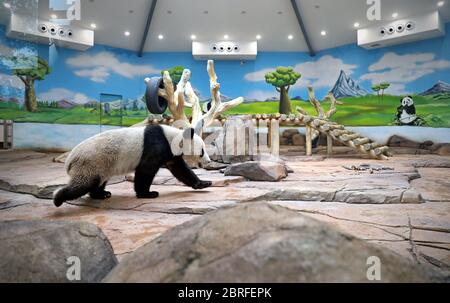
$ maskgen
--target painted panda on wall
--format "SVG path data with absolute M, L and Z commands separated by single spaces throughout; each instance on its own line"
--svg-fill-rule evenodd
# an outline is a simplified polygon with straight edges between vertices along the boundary
M 158 192 L 150 191 L 150 187 L 156 174 L 161 166 L 165 165 L 177 179 L 193 189 L 202 189 L 211 186 L 212 182 L 200 180 L 182 158 L 184 150 L 188 150 L 201 157 L 202 162 L 210 162 L 209 157 L 205 150 L 205 145 L 202 139 L 194 133 L 194 129 L 190 128 L 183 130 L 168 126 L 151 125 L 145 127 L 127 128 L 107 131 L 96 135 L 82 142 L 71 151 L 64 165 L 70 178 L 69 184 L 54 192 L 54 203 L 58 208 L 63 202 L 76 199 L 88 193 L 92 199 L 108 199 L 112 194 L 104 189 L 110 177 L 135 172 L 134 187 L 137 198 L 158 198 Z
M 410 95 L 406 97 L 402 98 L 400 102 L 401 104 L 397 109 L 397 113 L 396 118 L 398 124 L 401 125 L 417 125 L 416 120 L 417 120 L 416 111 L 416 110 L 413 99 Z

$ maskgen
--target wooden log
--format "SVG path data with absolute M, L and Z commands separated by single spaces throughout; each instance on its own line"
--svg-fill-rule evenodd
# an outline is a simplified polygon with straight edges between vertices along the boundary
M 303 116 L 303 121 L 304 123 L 308 123 L 313 119 L 309 116 Z
M 343 130 L 346 128 L 342 125 L 334 124 L 331 124 L 330 127 L 331 130 Z
M 270 147 L 271 155 L 278 157 L 279 155 L 279 146 L 280 142 L 279 135 L 279 124 L 278 120 L 274 119 L 272 119 L 270 124 L 271 126 L 270 131 L 271 129 L 271 142 Z
M 312 156 L 312 128 L 308 125 L 306 125 L 306 155 L 308 156 Z
M 315 127 L 319 127 L 323 124 L 322 121 L 321 121 L 318 119 L 314 119 L 312 122 Z
M 338 137 L 345 134 L 352 134 L 352 132 L 347 130 L 342 130 L 336 129 L 338 130 L 333 130 L 331 133 L 334 135 L 332 136 Z
M 383 147 L 375 148 L 374 151 L 375 155 L 378 156 L 385 153 L 389 151 L 389 147 L 387 146 L 381 146 Z
M 333 138 L 329 135 L 327 135 L 327 155 L 330 156 L 332 155 L 333 145 Z
M 352 140 L 355 145 L 357 146 L 365 144 L 370 142 L 370 139 L 365 137 L 361 138 L 360 138 Z
M 363 145 L 364 150 L 368 151 L 372 149 L 374 149 L 380 146 L 378 143 L 368 143 Z
M 356 139 L 360 137 L 360 135 L 358 134 L 345 134 L 341 136 L 339 136 L 339 138 L 340 140 L 345 142 L 348 141 Z

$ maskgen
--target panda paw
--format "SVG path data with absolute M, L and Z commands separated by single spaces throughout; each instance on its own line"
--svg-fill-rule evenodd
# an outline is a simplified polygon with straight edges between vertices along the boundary
M 212 182 L 210 181 L 205 181 L 201 180 L 201 181 L 193 186 L 193 189 L 203 189 L 211 186 L 212 184 Z
M 141 199 L 144 198 L 150 199 L 157 198 L 159 195 L 159 193 L 155 191 L 149 191 L 151 192 L 143 193 L 138 193 L 136 194 L 137 198 Z
M 111 192 L 107 191 L 102 191 L 104 192 L 94 193 L 90 193 L 90 197 L 93 199 L 95 199 L 102 200 L 107 199 L 111 197 Z

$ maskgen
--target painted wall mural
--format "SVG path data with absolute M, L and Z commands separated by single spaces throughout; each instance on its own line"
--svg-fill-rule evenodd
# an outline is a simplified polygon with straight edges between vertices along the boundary
M 349 126 L 381 126 L 411 124 L 411 118 L 402 112 L 413 102 L 417 125 L 436 127 L 450 127 L 450 32 L 450 23 L 446 23 L 446 37 L 392 47 L 368 51 L 353 44 L 323 51 L 311 58 L 307 53 L 259 53 L 257 60 L 244 62 L 224 61 L 215 62 L 224 89 L 222 93 L 224 101 L 240 96 L 245 98 L 246 102 L 226 113 L 233 114 L 287 112 L 299 105 L 308 111 L 314 112 L 307 100 L 307 86 L 313 86 L 319 99 L 323 99 L 330 90 L 341 102 L 333 120 Z M 192 84 L 201 100 L 207 101 L 209 97 L 208 81 L 204 61 L 194 61 L 189 52 L 163 53 L 145 53 L 141 59 L 134 52 L 98 45 L 84 52 L 65 49 L 51 49 L 45 45 L 37 45 L 5 38 L 5 27 L 0 27 L 0 119 L 11 119 L 17 122 L 40 123 L 126 126 L 139 122 L 148 114 L 142 98 L 145 88 L 143 78 L 160 75 L 162 70 L 169 70 L 174 76 L 185 67 L 192 71 Z M 11 58 L 22 57 L 35 63 L 36 68 L 32 70 L 24 68 L 20 70 L 11 68 Z M 113 100 L 102 100 L 101 95 L 112 95 L 121 96 Z

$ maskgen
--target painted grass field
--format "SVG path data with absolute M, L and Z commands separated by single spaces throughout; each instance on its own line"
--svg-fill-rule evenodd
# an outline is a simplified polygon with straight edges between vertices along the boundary
M 34 122 L 68 124 L 93 124 L 130 126 L 141 121 L 147 116 L 147 112 L 143 110 L 137 111 L 126 111 L 122 112 L 112 110 L 110 115 L 100 115 L 98 110 L 79 106 L 71 109 L 51 108 L 39 108 L 38 112 L 32 113 L 26 112 L 18 104 L 0 102 L 0 119 L 8 119 L 17 122 Z M 333 121 L 350 126 L 381 126 L 392 125 L 400 102 L 400 97 L 387 95 L 382 101 L 375 96 L 368 96 L 356 98 L 345 98 L 338 100 L 344 103 L 338 106 L 337 113 L 332 117 Z M 426 120 L 428 127 L 450 127 L 450 95 L 414 96 L 417 114 Z M 264 102 L 244 103 L 226 113 L 228 115 L 264 113 L 269 114 L 278 113 L 278 102 Z M 310 102 L 292 100 L 292 107 L 301 106 L 312 115 L 316 114 Z M 327 101 L 323 106 L 327 110 L 330 105 Z

